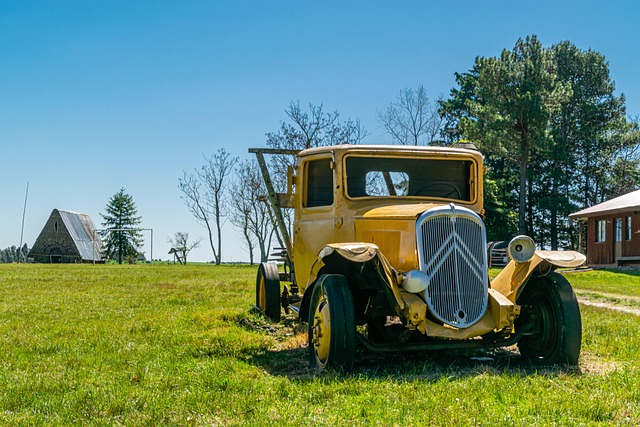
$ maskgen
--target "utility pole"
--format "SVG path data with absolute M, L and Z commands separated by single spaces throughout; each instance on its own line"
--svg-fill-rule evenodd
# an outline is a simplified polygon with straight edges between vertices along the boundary
M 20 259 L 22 255 L 23 236 L 24 226 L 26 211 L 28 195 L 29 187 L 29 182 L 27 182 L 23 211 L 22 220 L 21 232 L 20 243 L 18 249 L 18 258 L 17 262 L 20 263 Z M 25 257 L 25 262 L 26 260 L 26 255 Z

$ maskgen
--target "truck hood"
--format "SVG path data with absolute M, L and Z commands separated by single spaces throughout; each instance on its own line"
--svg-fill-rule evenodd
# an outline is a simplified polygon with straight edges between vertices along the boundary
M 444 207 L 448 213 L 450 205 L 445 203 L 409 203 L 400 203 L 393 205 L 381 205 L 358 208 L 354 219 L 355 237 L 355 242 L 360 242 L 364 244 L 373 243 L 396 270 L 403 271 L 415 270 L 419 268 L 417 248 L 417 222 L 419 217 L 428 211 Z
M 438 206 L 442 206 L 442 204 L 434 203 L 422 203 L 418 204 L 388 205 L 358 210 L 357 214 L 355 218 L 358 219 L 416 219 L 424 212 Z
M 417 269 L 419 265 L 417 257 L 416 234 L 416 223 L 421 214 L 429 210 L 443 205 L 438 203 L 424 203 L 386 205 L 368 206 L 357 210 L 354 220 L 355 230 L 355 241 L 365 244 L 375 244 L 381 253 L 396 270 L 406 271 Z

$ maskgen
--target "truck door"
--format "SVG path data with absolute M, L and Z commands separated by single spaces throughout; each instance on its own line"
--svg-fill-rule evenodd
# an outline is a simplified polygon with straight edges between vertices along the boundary
M 318 253 L 325 244 L 334 242 L 335 232 L 335 179 L 333 157 L 325 155 L 304 160 L 301 166 L 302 179 L 301 188 L 302 193 L 297 202 L 293 233 L 294 261 L 297 282 L 301 289 L 305 287 L 313 263 L 316 259 Z

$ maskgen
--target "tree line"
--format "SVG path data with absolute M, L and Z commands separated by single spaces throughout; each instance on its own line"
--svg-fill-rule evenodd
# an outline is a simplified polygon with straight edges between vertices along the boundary
M 0 263 L 26 262 L 29 251 L 27 244 L 25 244 L 20 248 L 14 245 L 10 247 L 0 250 Z
M 451 145 L 460 140 L 471 140 L 484 155 L 488 170 L 484 184 L 485 218 L 489 240 L 507 240 L 517 234 L 527 234 L 545 248 L 576 248 L 578 231 L 567 221 L 570 213 L 625 193 L 637 187 L 640 182 L 640 131 L 637 118 L 627 117 L 624 95 L 616 95 L 607 60 L 599 52 L 580 49 L 567 41 L 545 48 L 534 35 L 516 41 L 514 48 L 494 57 L 477 57 L 468 71 L 455 74 L 456 85 L 447 96 L 431 101 L 424 86 L 402 89 L 384 112 L 378 112 L 377 119 L 393 143 L 408 145 Z M 227 220 L 240 232 L 251 262 L 267 260 L 271 246 L 278 239 L 265 198 L 266 190 L 255 160 L 240 160 L 222 148 L 205 159 L 201 167 L 185 174 L 178 180 L 182 198 L 193 216 L 205 226 L 216 265 L 222 260 L 221 231 Z M 302 108 L 299 102 L 293 102 L 285 109 L 286 119 L 276 131 L 266 133 L 266 147 L 299 150 L 319 146 L 361 143 L 369 134 L 357 119 L 341 120 L 338 111 L 326 112 L 322 104 Z M 275 184 L 281 192 L 286 187 L 286 168 L 294 163 L 292 156 L 272 156 L 269 166 Z
M 640 139 L 637 120 L 627 118 L 624 95 L 615 95 L 615 86 L 610 77 L 608 64 L 603 55 L 591 50 L 582 51 L 570 42 L 562 42 L 545 49 L 534 35 L 518 41 L 512 50 L 503 50 L 500 56 L 487 58 L 478 57 L 469 71 L 455 75 L 458 87 L 451 90 L 450 97 L 440 102 L 440 113 L 445 120 L 443 135 L 450 141 L 461 138 L 475 142 L 484 154 L 489 167 L 486 210 L 495 239 L 504 239 L 517 233 L 529 235 L 540 244 L 555 249 L 560 247 L 575 248 L 577 241 L 576 230 L 568 221 L 568 214 L 633 190 L 638 184 L 638 150 Z

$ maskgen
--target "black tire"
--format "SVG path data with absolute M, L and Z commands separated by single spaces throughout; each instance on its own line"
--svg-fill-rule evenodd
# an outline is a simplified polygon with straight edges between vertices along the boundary
M 581 317 L 578 302 L 572 288 L 566 279 L 560 274 L 553 272 L 546 276 L 533 278 L 526 285 L 517 301 L 521 308 L 521 313 L 515 324 L 516 332 L 522 331 L 526 333 L 517 344 L 522 356 L 535 365 L 577 365 L 581 348 L 582 330 Z
M 311 365 L 320 371 L 331 369 L 347 372 L 352 369 L 355 351 L 355 318 L 353 300 L 346 278 L 340 275 L 322 275 L 314 287 L 311 298 L 308 325 L 309 349 Z
M 264 262 L 259 265 L 256 281 L 256 307 L 267 317 L 275 322 L 279 322 L 281 318 L 280 295 L 280 286 L 278 269 L 277 264 Z

